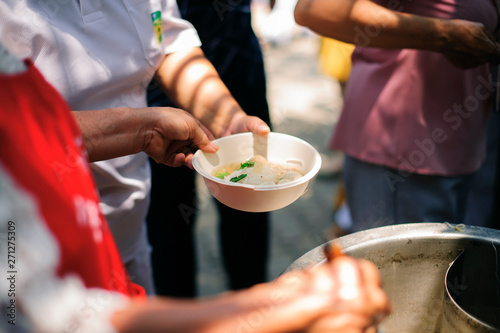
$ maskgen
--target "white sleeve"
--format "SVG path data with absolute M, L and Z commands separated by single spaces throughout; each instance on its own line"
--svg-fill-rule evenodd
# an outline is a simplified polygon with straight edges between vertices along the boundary
M 14 181 L 0 163 L 0 266 L 3 274 L 0 280 L 0 303 L 2 315 L 0 321 L 0 331 L 21 332 L 116 332 L 109 320 L 110 314 L 127 304 L 127 298 L 118 293 L 95 288 L 86 288 L 79 277 L 73 276 L 61 278 L 55 273 L 59 259 L 59 250 L 58 243 L 42 220 L 32 196 L 15 185 Z
M 196 30 L 191 23 L 181 18 L 178 6 L 175 0 L 166 0 L 162 14 L 164 49 L 165 54 L 172 53 L 187 48 L 200 46 L 201 42 Z

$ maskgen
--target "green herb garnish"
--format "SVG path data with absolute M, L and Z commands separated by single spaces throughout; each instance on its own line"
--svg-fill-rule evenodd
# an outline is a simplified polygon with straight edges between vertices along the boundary
M 236 177 L 231 178 L 230 181 L 233 182 L 237 182 L 241 180 L 247 176 L 247 174 L 242 174 Z
M 242 162 L 238 170 L 240 170 L 247 167 L 253 167 L 255 164 L 255 162 L 251 161 L 247 161 L 243 163 Z
M 224 177 L 230 174 L 228 172 L 224 172 L 222 173 L 217 173 L 214 175 L 218 178 L 223 179 L 226 178 Z

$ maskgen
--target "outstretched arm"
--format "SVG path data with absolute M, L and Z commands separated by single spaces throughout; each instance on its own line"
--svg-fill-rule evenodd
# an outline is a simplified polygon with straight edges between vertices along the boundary
M 371 263 L 347 257 L 341 257 L 308 270 L 289 273 L 270 283 L 257 285 L 249 289 L 228 294 L 206 300 L 196 301 L 188 301 L 159 298 L 145 303 L 133 305 L 114 315 L 112 321 L 119 332 L 193 332 L 214 333 L 247 332 L 252 333 L 319 332 L 351 332 L 355 333 L 368 332 L 376 332 L 375 326 L 389 313 L 389 303 L 386 295 L 382 290 L 377 268 Z
M 156 161 L 172 166 L 179 166 L 186 163 L 190 168 L 194 150 L 199 148 L 207 152 L 213 152 L 217 151 L 217 146 L 209 141 L 214 137 L 203 125 L 191 115 L 183 110 L 172 108 L 115 108 L 102 110 L 72 112 L 82 132 L 84 143 L 89 155 L 89 160 L 92 162 L 136 153 L 144 151 Z
M 247 116 L 233 97 L 220 78 L 215 68 L 205 57 L 200 48 L 194 47 L 167 55 L 163 63 L 156 72 L 155 79 L 168 97 L 180 107 L 194 115 L 199 120 L 217 137 L 223 136 L 240 132 L 250 131 L 260 135 L 265 135 L 269 133 L 270 129 L 262 120 L 256 117 Z
M 376 4 L 368 0 L 299 0 L 295 9 L 295 18 L 298 24 L 303 25 L 322 35 L 360 46 L 397 49 L 408 48 L 441 52 L 458 67 L 467 68 L 490 62 L 497 64 L 500 60 L 499 46 L 492 34 L 480 23 L 461 20 L 449 20 L 426 17 L 404 13 L 389 9 Z

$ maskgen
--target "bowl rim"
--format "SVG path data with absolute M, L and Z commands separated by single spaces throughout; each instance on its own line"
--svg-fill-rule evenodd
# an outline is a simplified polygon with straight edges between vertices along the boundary
M 251 189 L 255 191 L 268 191 L 288 188 L 303 184 L 311 180 L 320 170 L 322 162 L 321 156 L 315 147 L 304 140 L 295 136 L 283 133 L 275 132 L 271 132 L 267 135 L 276 136 L 287 136 L 299 141 L 312 149 L 314 153 L 315 157 L 314 165 L 312 169 L 301 177 L 293 181 L 284 184 L 268 185 L 258 185 L 235 183 L 225 181 L 212 175 L 203 169 L 199 163 L 198 158 L 201 154 L 205 154 L 200 148 L 194 154 L 192 162 L 193 167 L 200 175 L 206 179 L 226 186 Z M 212 142 L 216 144 L 221 141 L 237 136 L 248 136 L 254 134 L 251 132 L 243 132 L 218 138 L 212 141 Z

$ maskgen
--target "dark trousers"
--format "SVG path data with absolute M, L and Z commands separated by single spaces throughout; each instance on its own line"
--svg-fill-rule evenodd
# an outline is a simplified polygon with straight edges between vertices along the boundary
M 152 246 L 152 258 L 155 286 L 157 294 L 180 297 L 196 297 L 196 259 L 195 226 L 197 213 L 194 172 L 186 167 L 172 168 L 151 161 L 153 176 L 151 203 L 147 219 L 149 241 Z M 229 288 L 234 290 L 249 287 L 257 283 L 266 281 L 268 249 L 268 213 L 244 213 L 227 207 L 217 202 L 219 217 L 219 236 L 222 261 L 228 276 Z

